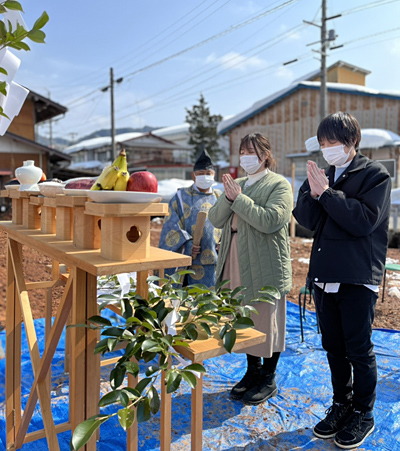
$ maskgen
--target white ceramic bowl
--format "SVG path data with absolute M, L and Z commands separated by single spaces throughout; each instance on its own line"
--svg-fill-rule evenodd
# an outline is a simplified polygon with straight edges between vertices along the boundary
M 64 194 L 63 189 L 65 185 L 64 183 L 54 182 L 52 182 L 48 181 L 50 182 L 45 182 L 38 184 L 40 192 L 43 196 L 48 197 L 54 197 L 58 194 Z

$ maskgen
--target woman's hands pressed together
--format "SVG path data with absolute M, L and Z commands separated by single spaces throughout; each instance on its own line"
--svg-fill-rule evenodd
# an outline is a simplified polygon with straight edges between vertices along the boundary
M 307 175 L 311 191 L 311 197 L 315 198 L 319 197 L 329 186 L 329 181 L 325 174 L 325 170 L 318 168 L 317 164 L 313 161 L 307 161 Z
M 224 186 L 225 194 L 228 200 L 233 202 L 240 193 L 241 195 L 241 188 L 239 184 L 234 180 L 230 174 L 224 174 L 222 177 L 223 184 Z

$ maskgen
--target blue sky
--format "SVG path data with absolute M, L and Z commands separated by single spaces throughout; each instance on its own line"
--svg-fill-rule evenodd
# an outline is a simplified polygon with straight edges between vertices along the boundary
M 45 45 L 31 43 L 32 52 L 15 52 L 22 61 L 15 81 L 69 108 L 69 112 L 60 120 L 53 122 L 53 136 L 76 139 L 98 129 L 110 127 L 110 95 L 99 90 L 109 84 L 109 68 L 114 67 L 114 79 L 123 77 L 123 82 L 115 85 L 115 127 L 168 126 L 185 122 L 185 109 L 196 103 L 202 92 L 213 114 L 230 115 L 239 113 L 257 101 L 287 86 L 294 80 L 319 68 L 318 45 L 306 46 L 320 39 L 320 28 L 304 24 L 303 19 L 319 23 L 321 15 L 321 0 L 122 0 L 115 2 L 100 0 L 63 1 L 55 0 L 41 0 L 36 2 L 23 1 L 25 21 L 29 27 L 44 10 L 51 18 L 44 30 L 47 35 Z M 328 29 L 333 28 L 338 36 L 333 45 L 345 44 L 343 48 L 330 51 L 327 64 L 332 64 L 339 59 L 372 71 L 367 78 L 367 86 L 375 89 L 400 91 L 400 0 L 327 0 L 328 16 L 343 14 L 340 18 L 328 21 Z M 49 135 L 49 124 L 44 124 L 38 130 L 43 135 Z M 297 58 L 299 62 L 286 66 L 282 63 Z M 267 13 L 246 25 L 241 25 L 263 13 Z

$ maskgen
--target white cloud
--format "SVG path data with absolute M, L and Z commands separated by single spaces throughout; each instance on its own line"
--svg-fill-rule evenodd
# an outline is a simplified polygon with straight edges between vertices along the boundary
M 292 71 L 288 68 L 285 66 L 280 66 L 274 74 L 277 78 L 285 80 L 292 81 L 294 77 L 294 75 Z
M 231 70 L 236 70 L 242 72 L 247 72 L 254 69 L 260 69 L 267 66 L 267 62 L 255 56 L 251 57 L 246 57 L 246 56 L 236 52 L 230 52 L 219 57 L 214 53 L 209 55 L 206 60 L 207 63 L 215 63 L 222 66 L 224 69 Z

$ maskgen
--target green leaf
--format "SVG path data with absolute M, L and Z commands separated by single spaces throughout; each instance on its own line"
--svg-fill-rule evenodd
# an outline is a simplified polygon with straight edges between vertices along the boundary
M 227 352 L 231 353 L 232 350 L 236 341 L 236 330 L 234 329 L 232 329 L 225 333 L 223 340 L 224 347 L 227 351 Z
M 211 330 L 208 324 L 204 322 L 200 322 L 201 327 L 204 329 L 209 337 L 212 335 Z
M 44 38 L 45 40 L 46 34 L 43 32 L 44 31 L 32 29 L 34 30 L 29 31 L 27 35 L 28 38 L 32 41 L 38 43 L 45 43 Z
M 141 325 L 143 327 L 149 330 L 150 331 L 154 331 L 154 327 L 147 322 L 148 321 L 143 321 Z
M 138 318 L 134 317 L 129 317 L 126 321 L 127 324 L 134 323 L 140 325 L 142 324 L 142 320 L 141 322 Z
M 0 73 L 5 74 L 3 75 L 8 75 L 8 73 L 5 68 L 0 67 Z
M 120 391 L 126 393 L 130 400 L 134 400 L 139 398 L 140 397 L 140 393 L 135 389 L 131 387 L 125 387 Z
M 184 368 L 185 371 L 188 370 L 203 373 L 207 372 L 206 371 L 203 365 L 196 363 L 194 363 L 189 365 Z
M 229 284 L 230 280 L 226 279 L 228 280 L 224 280 L 219 283 L 216 287 L 216 291 L 218 292 L 223 286 Z
M 121 426 L 125 431 L 131 427 L 134 422 L 135 418 L 135 411 L 132 409 L 128 407 L 125 408 L 118 411 L 118 419 Z
M 157 276 L 156 276 L 152 275 L 154 276 L 150 276 L 147 278 L 147 282 L 151 282 L 162 281 L 165 283 L 167 282 L 167 279 L 163 279 Z
M 150 349 L 158 345 L 158 344 L 155 340 L 147 339 L 142 344 L 141 348 L 143 352 L 147 352 Z
M 229 328 L 229 326 L 230 325 L 226 324 L 220 328 L 219 333 L 220 338 L 223 339 L 224 335 L 225 335 Z
M 89 322 L 97 324 L 104 326 L 112 326 L 112 323 L 107 319 L 97 315 L 93 316 L 88 319 Z
M 134 339 L 135 339 L 135 335 L 130 331 L 126 329 L 125 329 L 122 334 L 122 338 L 126 340 L 130 341 Z
M 108 338 L 107 341 L 107 347 L 110 352 L 112 352 L 116 346 L 118 342 L 117 340 L 112 338 Z
M 150 378 L 145 378 L 141 380 L 140 380 L 138 384 L 137 384 L 135 388 L 141 395 L 143 391 L 147 386 L 148 384 L 152 382 L 152 379 Z
M 2 14 L 7 12 L 7 10 L 8 9 L 4 8 L 4 6 L 0 5 L 0 13 Z
M 15 10 L 23 12 L 23 9 L 20 3 L 16 1 L 12 0 L 8 0 L 4 2 L 3 5 L 5 7 L 9 10 Z
M 145 374 L 149 377 L 150 376 L 156 372 L 160 370 L 159 366 L 154 365 L 150 365 L 146 370 Z
M 167 378 L 167 394 L 169 394 L 177 390 L 179 387 L 182 377 L 178 372 L 172 371 L 168 373 Z
M 189 384 L 190 388 L 194 389 L 196 387 L 197 383 L 197 379 L 195 375 L 192 372 L 188 371 L 182 371 L 181 374 L 183 378 Z
M 205 315 L 200 318 L 209 322 L 210 322 L 215 325 L 218 325 L 218 318 L 214 316 L 209 315 Z
M 233 291 L 232 290 L 231 297 L 235 297 L 237 294 L 246 289 L 246 287 L 242 286 L 238 286 L 240 287 L 236 287 Z
M 48 14 L 44 11 L 41 16 L 37 19 L 33 26 L 34 31 L 35 30 L 39 30 L 40 29 L 48 22 L 49 18 Z
M 108 350 L 108 338 L 105 338 L 97 343 L 95 347 L 94 354 L 103 353 Z
M 168 346 L 172 346 L 173 339 L 172 335 L 168 334 L 167 335 L 161 338 L 161 341 L 168 345 Z
M 115 390 L 108 393 L 101 398 L 98 404 L 99 407 L 103 407 L 114 403 L 119 402 L 120 398 L 120 390 Z
M 121 310 L 123 318 L 127 319 L 133 316 L 133 309 L 129 299 L 124 298 L 121 302 Z
M 126 392 L 124 391 L 120 391 L 120 395 L 119 398 L 121 403 L 124 407 L 128 407 L 130 398 Z
M 241 317 L 243 318 L 239 318 L 234 322 L 232 327 L 235 329 L 245 329 L 250 327 L 254 327 L 254 323 L 250 318 L 246 317 Z
M 112 388 L 116 389 L 118 387 L 122 384 L 126 373 L 126 371 L 125 367 L 121 365 L 118 365 L 111 371 L 110 376 L 110 381 Z
M 151 412 L 153 415 L 157 413 L 159 411 L 160 407 L 160 401 L 158 393 L 154 386 L 149 390 L 148 396 L 149 400 L 149 405 Z
M 138 375 L 139 371 L 139 365 L 135 362 L 129 361 L 122 364 L 126 367 L 126 372 L 127 372 L 134 375 L 135 377 Z
M 124 330 L 120 328 L 116 327 L 111 327 L 104 330 L 101 335 L 113 337 L 121 337 L 123 333 Z
M 140 400 L 137 407 L 137 419 L 138 423 L 140 423 L 148 421 L 151 417 L 151 413 L 149 400 L 150 399 L 147 398 Z
M 96 415 L 86 420 L 78 425 L 73 432 L 70 444 L 71 449 L 77 450 L 85 445 L 89 440 L 93 434 L 100 425 L 109 419 L 111 415 Z
M 12 42 L 14 43 L 9 43 L 9 45 L 8 46 L 17 50 L 21 50 L 30 51 L 30 48 L 26 43 L 22 42 Z
M 218 311 L 218 307 L 212 304 L 205 304 L 200 307 L 199 307 L 197 311 L 197 315 L 202 315 L 208 312 L 217 311 Z

